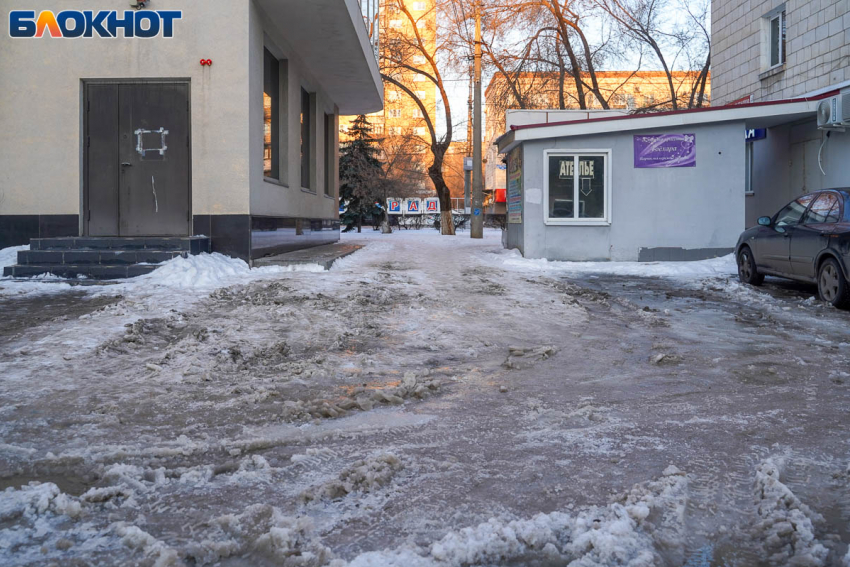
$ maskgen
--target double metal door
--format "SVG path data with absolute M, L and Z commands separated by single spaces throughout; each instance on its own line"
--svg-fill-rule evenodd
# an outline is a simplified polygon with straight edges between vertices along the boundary
M 87 236 L 177 236 L 190 234 L 190 132 L 189 87 L 187 83 L 139 82 L 135 83 L 90 83 L 86 84 L 85 197 Z

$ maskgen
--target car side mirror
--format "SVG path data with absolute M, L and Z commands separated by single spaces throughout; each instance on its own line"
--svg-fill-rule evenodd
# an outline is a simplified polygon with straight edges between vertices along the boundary
M 770 226 L 771 224 L 771 218 L 767 216 L 763 216 L 759 218 L 758 219 L 758 224 L 762 226 Z

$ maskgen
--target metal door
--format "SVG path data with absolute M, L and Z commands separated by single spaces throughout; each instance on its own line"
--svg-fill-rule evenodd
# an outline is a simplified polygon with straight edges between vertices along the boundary
M 88 235 L 147 236 L 189 235 L 190 215 L 190 146 L 189 89 L 186 83 L 149 83 L 93 84 L 87 87 L 88 104 L 87 176 Z

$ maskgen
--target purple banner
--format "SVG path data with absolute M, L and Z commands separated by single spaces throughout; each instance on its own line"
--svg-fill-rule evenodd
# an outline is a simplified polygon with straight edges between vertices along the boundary
M 634 168 L 640 168 L 696 167 L 696 145 L 695 134 L 662 134 L 660 135 L 634 135 Z

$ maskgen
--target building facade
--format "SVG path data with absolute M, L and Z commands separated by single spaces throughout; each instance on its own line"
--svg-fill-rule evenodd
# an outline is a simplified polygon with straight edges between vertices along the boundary
M 610 108 L 624 113 L 640 111 L 660 111 L 673 109 L 667 74 L 662 71 L 601 71 L 596 73 L 598 82 Z M 506 187 L 505 165 L 501 160 L 494 142 L 506 130 L 506 111 L 520 109 L 508 80 L 502 73 L 495 73 L 485 92 L 485 137 L 486 143 L 485 188 L 491 192 Z M 524 99 L 524 109 L 559 109 L 561 94 L 559 75 L 555 73 L 523 73 L 514 79 L 514 87 Z M 698 80 L 699 73 L 689 72 L 673 72 L 672 76 L 679 104 L 687 107 Z M 581 114 L 574 83 L 567 77 L 564 86 L 564 110 L 574 110 Z M 586 111 L 583 116 L 577 115 L 576 119 L 585 118 L 602 109 L 593 93 L 586 93 Z M 711 79 L 709 75 L 703 95 L 702 106 L 709 106 L 711 101 Z M 546 116 L 531 119 L 538 122 L 547 122 Z
M 96 20 L 81 12 L 51 12 L 34 37 L 12 37 L 39 17 L 27 0 L 3 2 L 6 33 L 0 34 L 0 127 L 7 134 L 0 138 L 0 247 L 27 243 L 30 238 L 57 236 L 209 236 L 214 250 L 249 260 L 268 254 L 338 240 L 338 115 L 373 112 L 381 109 L 383 93 L 376 60 L 358 0 L 252 0 L 245 2 L 197 0 L 159 0 L 140 10 L 119 9 L 109 0 L 93 0 L 84 6 Z
M 850 3 L 843 0 L 712 0 L 712 64 L 714 104 L 724 105 L 734 102 L 753 102 L 795 98 L 820 89 L 825 89 L 850 81 Z

